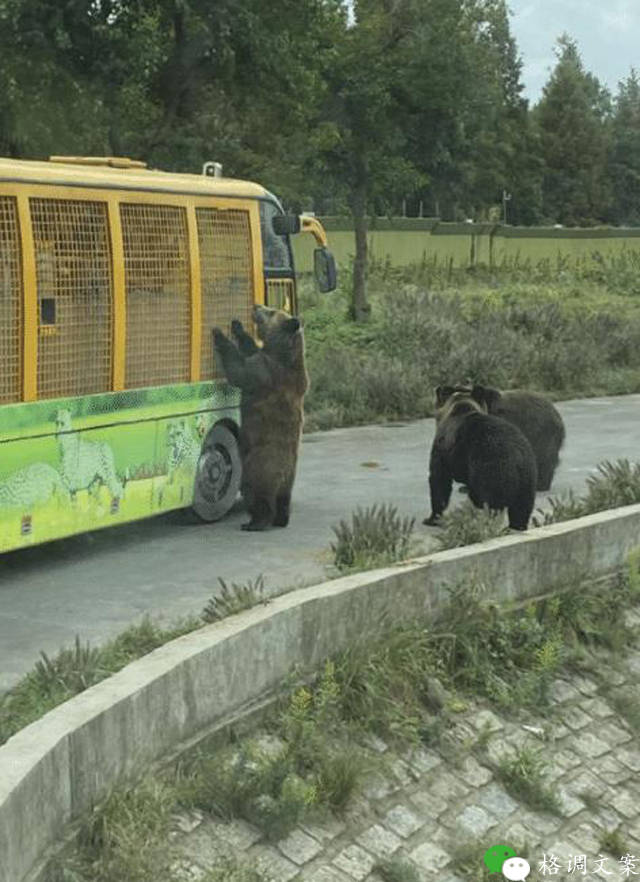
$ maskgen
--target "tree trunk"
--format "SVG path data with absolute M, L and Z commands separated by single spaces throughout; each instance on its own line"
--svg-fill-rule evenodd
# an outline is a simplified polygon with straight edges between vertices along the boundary
M 357 322 L 364 322 L 368 320 L 371 309 L 370 305 L 367 301 L 366 284 L 367 258 L 367 220 L 366 215 L 367 197 L 366 174 L 361 167 L 357 183 L 352 195 L 351 204 L 355 235 L 355 257 L 353 269 L 352 308 L 353 319 Z

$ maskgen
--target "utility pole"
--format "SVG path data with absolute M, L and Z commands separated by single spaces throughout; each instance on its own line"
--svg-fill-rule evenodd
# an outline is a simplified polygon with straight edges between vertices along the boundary
M 507 189 L 503 189 L 502 197 L 503 205 L 503 222 L 506 226 L 507 222 L 507 202 L 511 200 L 512 195 L 505 190 Z

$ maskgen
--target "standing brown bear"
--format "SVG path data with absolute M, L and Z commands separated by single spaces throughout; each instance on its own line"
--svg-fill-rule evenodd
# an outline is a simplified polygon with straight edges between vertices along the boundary
M 430 456 L 429 479 L 432 515 L 423 522 L 429 525 L 436 524 L 449 503 L 453 480 L 467 485 L 470 499 L 476 507 L 486 506 L 495 511 L 507 508 L 510 528 L 525 531 L 534 505 L 536 488 L 536 462 L 531 446 L 522 432 L 504 419 L 487 414 L 467 389 L 455 391 L 447 396 L 437 415 L 437 429 Z
M 231 329 L 235 344 L 218 328 L 213 329 L 214 346 L 222 362 L 222 367 L 229 382 L 241 390 L 240 452 L 242 461 L 242 476 L 241 491 L 251 518 L 241 529 L 252 531 L 264 530 L 271 525 L 285 527 L 289 523 L 291 494 L 294 482 L 303 421 L 303 399 L 308 387 L 308 377 L 305 366 L 303 333 L 299 320 L 281 311 L 257 305 L 252 310 L 258 336 L 264 347 L 259 348 L 238 320 L 233 320 Z
M 559 452 L 565 440 L 565 428 L 561 415 L 551 401 L 539 393 L 522 390 L 501 391 L 475 384 L 471 388 L 463 386 L 440 386 L 436 391 L 436 407 L 441 408 L 449 397 L 456 392 L 467 392 L 490 414 L 501 418 L 515 425 L 525 436 L 531 445 L 536 458 L 537 472 L 537 491 L 546 491 L 550 489 L 555 471 L 559 461 Z

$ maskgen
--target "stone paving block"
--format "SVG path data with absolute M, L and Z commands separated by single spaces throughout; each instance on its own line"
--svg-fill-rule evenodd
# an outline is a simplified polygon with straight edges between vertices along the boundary
M 352 844 L 341 851 L 333 860 L 334 865 L 352 879 L 359 880 L 363 880 L 371 871 L 375 863 L 375 859 L 369 854 L 357 845 Z
M 633 749 L 622 748 L 616 751 L 615 754 L 615 758 L 621 763 L 633 771 L 636 772 L 640 771 L 640 751 Z
M 331 841 L 343 832 L 346 828 L 345 822 L 333 816 L 329 816 L 313 822 L 307 822 L 301 825 L 301 828 L 307 833 L 319 841 L 323 843 Z
M 198 828 L 188 835 L 179 843 L 178 850 L 190 862 L 194 862 L 206 869 L 210 869 L 218 863 L 222 858 L 230 856 L 234 851 L 234 847 L 227 842 L 220 839 L 217 834 L 218 822 L 204 821 Z
M 417 779 L 415 774 L 408 763 L 398 757 L 394 757 L 388 759 L 385 765 L 387 769 L 393 776 L 402 788 L 406 787 Z
M 228 822 L 214 822 L 216 835 L 235 849 L 241 851 L 245 850 L 262 838 L 262 833 L 256 828 L 243 820 L 235 819 Z
M 571 732 L 557 717 L 548 724 L 546 731 L 548 740 L 554 743 L 559 742 Z
M 475 796 L 475 802 L 493 815 L 499 820 L 503 820 L 518 808 L 518 804 L 513 800 L 501 786 L 496 783 L 493 783 L 478 790 Z
M 390 781 L 387 777 L 377 772 L 367 778 L 362 788 L 362 792 L 367 799 L 374 800 L 378 800 L 384 798 L 397 789 L 395 782 Z
M 558 797 L 560 804 L 560 810 L 563 817 L 572 817 L 581 811 L 585 808 L 585 803 L 580 799 L 562 787 L 558 787 L 557 790 Z
M 628 793 L 623 791 L 618 793 L 609 801 L 614 810 L 628 819 L 634 819 L 638 814 L 638 801 Z
M 328 865 L 325 865 L 308 872 L 302 871 L 301 879 L 305 882 L 348 882 L 349 878 L 344 874 L 335 868 Z
M 590 764 L 590 769 L 608 784 L 614 786 L 619 785 L 631 777 L 629 770 L 626 766 L 619 762 L 617 758 L 622 752 L 621 750 L 616 750 L 615 757 L 611 755 L 600 757 L 593 760 Z
M 275 882 L 288 882 L 298 874 L 299 868 L 297 865 L 285 858 L 270 846 L 260 844 L 253 846 L 247 854 L 247 858 L 249 862 L 254 862 L 257 869 L 262 873 Z
M 559 822 L 557 818 L 549 814 L 534 812 L 526 809 L 518 813 L 516 820 L 522 823 L 525 827 L 529 827 L 537 833 L 543 841 L 548 841 L 551 836 L 557 833 Z
M 640 676 L 640 653 L 634 653 L 627 656 L 626 662 L 626 666 L 631 673 L 636 677 Z
M 589 715 L 597 719 L 603 719 L 609 716 L 613 715 L 613 710 L 602 698 L 597 697 L 587 699 L 580 703 L 580 707 Z
M 203 822 L 203 813 L 199 810 L 194 810 L 177 813 L 172 815 L 172 826 L 181 832 L 186 833 L 191 833 Z
M 561 679 L 554 680 L 549 689 L 549 696 L 553 703 L 562 703 L 570 701 L 575 701 L 581 698 L 580 692 L 565 680 Z
M 571 679 L 571 684 L 586 696 L 593 696 L 598 690 L 598 686 L 592 679 L 580 674 L 572 674 Z
M 401 844 L 401 839 L 394 833 L 378 824 L 375 824 L 359 835 L 356 840 L 358 844 L 380 858 L 389 856 L 396 852 Z
M 451 862 L 451 856 L 436 844 L 426 842 L 414 849 L 409 855 L 418 868 L 431 873 L 441 869 Z
M 420 775 L 425 774 L 434 768 L 442 764 L 442 759 L 433 751 L 419 747 L 406 752 L 403 757 L 408 764 L 417 771 Z
M 592 858 L 596 858 L 600 851 L 600 842 L 601 834 L 597 827 L 589 823 L 584 823 L 576 827 L 572 832 L 572 837 L 582 850 L 582 851 Z
M 464 760 L 461 765 L 456 771 L 457 776 L 463 779 L 464 782 L 472 787 L 476 787 L 488 783 L 492 776 L 491 772 L 485 767 L 480 765 L 475 758 L 471 756 L 467 756 Z
M 562 718 L 567 727 L 574 731 L 584 728 L 592 722 L 592 720 L 590 716 L 582 711 L 578 705 L 571 705 L 566 708 Z
M 604 673 L 604 679 L 607 684 L 611 686 L 618 687 L 622 686 L 626 681 L 626 676 L 619 670 L 613 667 L 608 667 Z
M 428 790 L 420 790 L 411 795 L 410 800 L 411 804 L 417 809 L 421 816 L 431 819 L 435 819 L 443 813 L 447 808 L 447 803 L 441 798 L 433 794 Z
M 616 746 L 629 741 L 633 738 L 631 734 L 623 725 L 617 725 L 613 722 L 608 722 L 598 727 L 598 737 L 605 741 L 611 746 Z
M 541 833 L 517 821 L 505 829 L 503 837 L 504 841 L 510 844 L 517 852 L 518 848 L 526 844 L 530 849 L 534 849 L 542 843 Z
M 465 806 L 464 810 L 455 819 L 456 825 L 464 834 L 474 838 L 480 838 L 497 823 L 496 819 L 487 813 L 484 809 L 476 805 Z
M 487 709 L 482 709 L 474 714 L 470 722 L 479 733 L 486 731 L 495 732 L 504 729 L 504 724 L 500 718 L 496 716 L 493 712 Z
M 486 751 L 489 761 L 494 765 L 499 765 L 503 760 L 513 758 L 516 754 L 515 748 L 510 744 L 501 738 L 494 738 L 487 746 Z
M 420 818 L 404 805 L 398 804 L 389 810 L 382 819 L 384 825 L 403 838 L 407 838 L 424 826 L 424 821 Z
M 584 757 L 591 759 L 598 757 L 605 753 L 610 749 L 608 744 L 590 732 L 583 732 L 575 736 L 572 741 L 572 747 L 580 754 Z
M 455 777 L 449 772 L 441 772 L 434 780 L 429 788 L 431 793 L 441 798 L 449 805 L 455 800 L 464 797 L 469 793 L 469 788 Z
M 550 768 L 553 770 L 559 770 L 561 774 L 578 766 L 580 766 L 583 761 L 577 754 L 570 750 L 566 749 L 554 751 L 550 758 Z
M 185 859 L 179 859 L 172 864 L 170 869 L 171 873 L 171 878 L 177 882 L 198 882 L 205 877 L 206 873 L 202 868 Z
M 295 829 L 286 837 L 278 842 L 278 847 L 285 856 L 296 864 L 303 865 L 322 852 L 322 846 L 316 839 L 299 829 Z
M 595 798 L 601 796 L 607 789 L 606 784 L 596 775 L 589 770 L 581 769 L 576 771 L 573 775 L 568 776 L 563 787 L 571 794 L 580 797 L 582 793 L 586 792 Z
M 385 753 L 388 749 L 387 743 L 381 738 L 375 734 L 371 733 L 366 733 L 362 738 L 362 743 L 367 747 L 375 752 L 380 754 Z

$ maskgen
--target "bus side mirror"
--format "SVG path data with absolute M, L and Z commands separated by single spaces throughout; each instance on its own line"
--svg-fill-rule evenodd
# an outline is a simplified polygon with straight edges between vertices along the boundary
M 325 293 L 332 291 L 336 288 L 337 280 L 337 274 L 335 260 L 333 255 L 326 247 L 321 247 L 314 250 L 314 273 L 320 292 Z
M 300 219 L 299 215 L 275 215 L 272 219 L 272 228 L 274 233 L 281 236 L 297 234 L 300 230 Z

